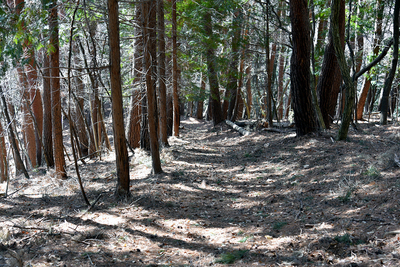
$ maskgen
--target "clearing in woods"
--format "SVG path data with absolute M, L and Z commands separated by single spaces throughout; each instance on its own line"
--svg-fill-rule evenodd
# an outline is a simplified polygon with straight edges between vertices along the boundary
M 279 133 L 275 132 L 258 131 L 244 137 L 224 124 L 213 127 L 211 123 L 189 118 L 182 120 L 181 138 L 170 138 L 171 147 L 162 150 L 163 174 L 154 176 L 150 174 L 151 163 L 149 154 L 139 150 L 131 158 L 131 185 L 132 199 L 118 203 L 114 201 L 115 171 L 112 153 L 80 165 L 86 191 L 91 202 L 102 195 L 94 210 L 86 211 L 72 165 L 67 161 L 69 180 L 56 180 L 51 173 L 38 169 L 29 181 L 21 176 L 10 182 L 9 197 L 0 199 L 0 266 L 222 266 L 229 263 L 233 266 L 382 266 L 400 266 L 400 236 L 393 231 L 400 230 L 399 217 L 400 180 L 396 161 L 400 153 L 400 125 L 379 126 L 372 122 L 360 122 L 358 130 L 350 129 L 348 142 L 337 142 L 331 137 L 336 135 L 337 127 L 323 134 L 297 138 L 293 131 Z M 5 191 L 5 183 L 0 188 Z

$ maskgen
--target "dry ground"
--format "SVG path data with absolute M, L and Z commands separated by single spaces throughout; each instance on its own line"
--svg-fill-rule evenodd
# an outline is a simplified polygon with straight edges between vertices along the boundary
M 400 125 L 379 126 L 371 122 L 361 122 L 356 130 L 351 128 L 348 142 L 336 142 L 332 137 L 338 132 L 335 128 L 323 134 L 297 138 L 292 130 L 284 133 L 258 131 L 243 137 L 225 125 L 213 127 L 211 123 L 190 118 L 182 121 L 181 137 L 169 139 L 171 146 L 162 150 L 163 174 L 154 176 L 150 172 L 151 163 L 149 155 L 139 149 L 131 159 L 131 199 L 121 202 L 114 201 L 115 171 L 112 153 L 80 166 L 86 190 L 91 201 L 102 195 L 94 210 L 88 211 L 82 199 L 72 164 L 69 170 L 70 179 L 63 181 L 55 179 L 53 173 L 38 169 L 29 181 L 21 176 L 11 181 L 8 198 L 0 198 L 0 266 L 224 266 L 229 263 L 234 266 L 400 266 L 400 236 L 393 231 L 400 230 L 399 220 L 400 172 L 395 160 L 400 153 Z M 5 191 L 5 183 L 0 188 Z

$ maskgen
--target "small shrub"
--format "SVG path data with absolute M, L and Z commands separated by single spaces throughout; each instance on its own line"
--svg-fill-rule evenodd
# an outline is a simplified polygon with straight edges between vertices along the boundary
M 378 169 L 375 166 L 371 166 L 363 173 L 369 177 L 374 178 L 376 178 L 380 177 L 380 173 Z
M 287 222 L 275 222 L 273 226 L 273 229 L 276 230 L 280 230 L 283 226 L 287 225 Z
M 352 190 L 348 189 L 350 190 L 347 190 L 345 195 L 343 196 L 339 196 L 338 198 L 341 202 L 345 203 L 349 202 L 351 198 Z
M 216 263 L 228 264 L 232 264 L 237 260 L 243 258 L 246 253 L 249 250 L 238 250 L 240 251 L 230 252 L 224 253 L 220 255 L 220 258 L 216 260 Z

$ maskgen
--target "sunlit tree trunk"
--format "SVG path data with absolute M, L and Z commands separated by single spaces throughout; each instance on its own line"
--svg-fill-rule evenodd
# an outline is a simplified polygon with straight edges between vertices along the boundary
M 127 197 L 130 195 L 129 188 L 130 183 L 128 155 L 124 128 L 122 90 L 121 82 L 120 57 L 120 46 L 118 8 L 118 0 L 108 0 L 108 6 L 109 16 L 108 23 L 110 50 L 110 76 L 111 88 L 112 110 L 115 154 L 116 156 L 117 184 L 115 194 L 116 198 Z
M 377 15 L 375 27 L 375 35 L 373 45 L 373 52 L 376 57 L 379 54 L 380 46 L 383 37 L 382 30 L 383 13 L 384 13 L 385 2 L 381 0 L 377 0 L 376 5 L 378 6 L 378 10 Z M 364 82 L 363 88 L 358 99 L 357 108 L 357 120 L 362 120 L 363 113 L 363 109 L 365 105 L 369 90 L 370 90 L 372 78 L 367 77 Z
M 50 16 L 49 20 L 50 36 L 50 43 L 53 48 L 50 54 L 51 76 L 51 93 L 52 115 L 53 143 L 53 151 L 55 162 L 56 175 L 59 178 L 65 179 L 67 176 L 65 169 L 65 161 L 63 147 L 63 143 L 61 115 L 61 101 L 60 86 L 59 63 L 59 31 L 57 5 L 57 0 L 52 0 L 50 4 Z
M 141 26 L 141 6 L 136 4 L 136 15 L 135 13 L 136 21 L 135 31 L 134 50 L 134 65 L 133 78 L 134 88 L 132 92 L 130 107 L 127 126 L 127 139 L 129 143 L 132 148 L 136 148 L 140 147 L 141 131 L 142 106 L 141 103 L 142 89 L 143 85 L 141 72 L 143 71 L 142 65 L 143 45 L 143 39 Z
M 5 182 L 7 179 L 8 172 L 7 153 L 5 140 L 4 135 L 6 134 L 3 129 L 1 121 L 0 122 L 0 182 Z

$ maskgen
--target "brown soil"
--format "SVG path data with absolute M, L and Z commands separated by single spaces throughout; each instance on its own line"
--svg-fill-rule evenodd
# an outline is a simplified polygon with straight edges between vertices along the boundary
M 63 181 L 55 179 L 53 173 L 38 169 L 29 180 L 19 177 L 10 182 L 9 197 L 0 199 L 0 266 L 223 266 L 230 261 L 235 266 L 400 266 L 400 236 L 393 231 L 399 230 L 400 171 L 396 164 L 397 154 L 400 158 L 400 125 L 380 126 L 365 122 L 360 123 L 357 130 L 351 128 L 347 142 L 334 142 L 336 128 L 322 134 L 296 138 L 294 131 L 278 132 L 257 131 L 248 136 L 242 136 L 224 124 L 213 127 L 210 123 L 189 118 L 182 121 L 181 137 L 169 139 L 171 147 L 162 150 L 163 175 L 150 175 L 151 161 L 148 154 L 139 150 L 131 158 L 131 199 L 116 203 L 113 195 L 116 176 L 112 153 L 79 166 L 90 202 L 102 195 L 94 210 L 88 211 L 82 199 L 73 166 L 69 166 L 70 179 Z M 2 184 L 0 189 L 5 190 L 6 185 Z

